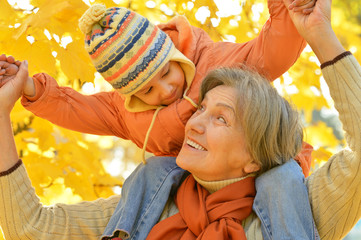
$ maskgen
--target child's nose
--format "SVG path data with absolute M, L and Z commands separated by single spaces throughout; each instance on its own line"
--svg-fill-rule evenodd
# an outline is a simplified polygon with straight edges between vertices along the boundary
M 162 98 L 166 98 L 170 96 L 169 95 L 172 93 L 173 89 L 172 86 L 166 83 L 162 83 L 160 87 L 161 87 L 161 92 Z

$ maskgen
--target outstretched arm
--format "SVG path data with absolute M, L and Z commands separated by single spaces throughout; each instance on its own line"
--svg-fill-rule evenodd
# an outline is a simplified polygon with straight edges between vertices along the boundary
M 346 52 L 342 45 L 337 38 L 331 26 L 331 0 L 318 0 L 314 10 L 310 15 L 304 15 L 301 13 L 290 11 L 290 15 L 300 33 L 309 44 L 322 64 L 321 66 L 324 77 L 328 85 L 345 132 L 345 136 L 350 150 L 344 150 L 332 156 L 326 164 L 314 172 L 306 181 L 309 192 L 309 198 L 315 222 L 320 235 L 321 239 L 342 239 L 351 229 L 361 217 L 361 192 L 359 191 L 361 182 L 361 121 L 361 68 L 356 59 L 352 56 L 350 52 Z M 291 0 L 284 0 L 287 6 L 290 4 Z
M 18 160 L 18 156 L 13 135 L 10 119 L 10 113 L 16 101 L 20 98 L 24 84 L 28 77 L 27 62 L 25 61 L 21 63 L 20 68 L 15 78 L 8 81 L 0 87 L 0 133 L 0 172 L 6 171 L 14 165 L 15 165 Z
M 22 94 L 22 90 L 28 77 L 27 62 L 23 61 L 15 77 L 8 81 L 0 87 L 0 193 L 0 225 L 6 238 L 15 239 L 99 239 L 113 212 L 119 200 L 120 196 L 115 196 L 108 199 L 101 199 L 91 202 L 83 202 L 74 205 L 58 204 L 48 207 L 41 204 L 37 196 L 24 167 L 18 156 L 13 135 L 10 118 L 10 113 L 15 103 Z
M 279 77 L 289 69 L 296 61 L 306 45 L 304 40 L 297 31 L 282 0 L 267 0 L 270 16 L 270 17 L 264 25 L 256 38 L 246 43 L 238 44 L 222 42 L 216 43 L 217 48 L 214 57 L 222 67 L 224 66 L 225 60 L 236 60 L 234 62 L 242 63 L 243 61 L 246 65 L 254 67 L 272 81 Z M 306 4 L 304 10 L 312 9 L 313 1 L 304 0 Z M 300 1 L 298 1 L 297 8 L 302 8 Z

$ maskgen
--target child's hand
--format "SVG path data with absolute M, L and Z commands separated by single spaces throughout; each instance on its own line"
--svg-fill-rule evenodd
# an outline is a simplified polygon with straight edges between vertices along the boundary
M 293 10 L 295 12 L 301 12 L 305 14 L 308 14 L 312 12 L 316 3 L 316 0 L 293 0 L 293 1 L 289 6 L 289 10 Z
M 19 67 L 21 63 L 20 61 L 15 61 L 15 59 L 11 56 L 5 57 L 7 56 L 3 54 L 1 55 L 0 56 L 0 88 L 8 82 L 13 80 L 16 76 L 19 70 Z M 27 96 L 31 97 L 35 96 L 36 92 L 35 88 L 34 81 L 31 77 L 28 77 L 24 85 L 23 86 L 23 94 Z
M 2 82 L 6 82 L 14 77 L 18 71 L 19 70 L 20 62 L 15 60 L 12 56 L 6 57 L 7 56 L 3 54 L 1 55 L 0 56 L 0 81 Z
M 1 78 L 1 77 L 17 75 L 15 74 L 18 72 L 19 68 L 18 66 L 12 63 L 11 63 L 4 61 L 0 61 L 0 80 Z
M 5 54 L 1 54 L 3 55 L 0 55 L 0 61 L 7 61 L 8 63 L 12 63 L 18 66 L 19 67 L 21 63 L 21 62 L 17 60 L 15 61 L 14 57 L 12 56 L 8 56 L 7 58 Z

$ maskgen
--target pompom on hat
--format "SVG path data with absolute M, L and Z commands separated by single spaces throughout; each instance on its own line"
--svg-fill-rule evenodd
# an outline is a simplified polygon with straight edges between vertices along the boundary
M 195 73 L 195 65 L 179 51 L 175 47 L 169 36 L 152 23 L 146 18 L 128 9 L 115 7 L 106 9 L 105 5 L 95 4 L 88 9 L 79 20 L 79 28 L 85 35 L 85 49 L 87 50 L 96 69 L 103 77 L 107 81 L 112 85 L 115 90 L 125 97 L 125 107 L 128 111 L 135 112 L 155 109 L 160 106 L 152 106 L 145 103 L 133 95 L 149 82 L 163 67 L 168 61 L 177 61 L 183 69 L 188 87 L 192 81 Z

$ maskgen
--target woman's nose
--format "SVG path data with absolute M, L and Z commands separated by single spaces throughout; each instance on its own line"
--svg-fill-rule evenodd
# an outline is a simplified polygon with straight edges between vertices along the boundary
M 204 113 L 196 113 L 188 120 L 187 124 L 187 128 L 199 134 L 203 134 L 205 132 L 206 126 L 206 114 Z

